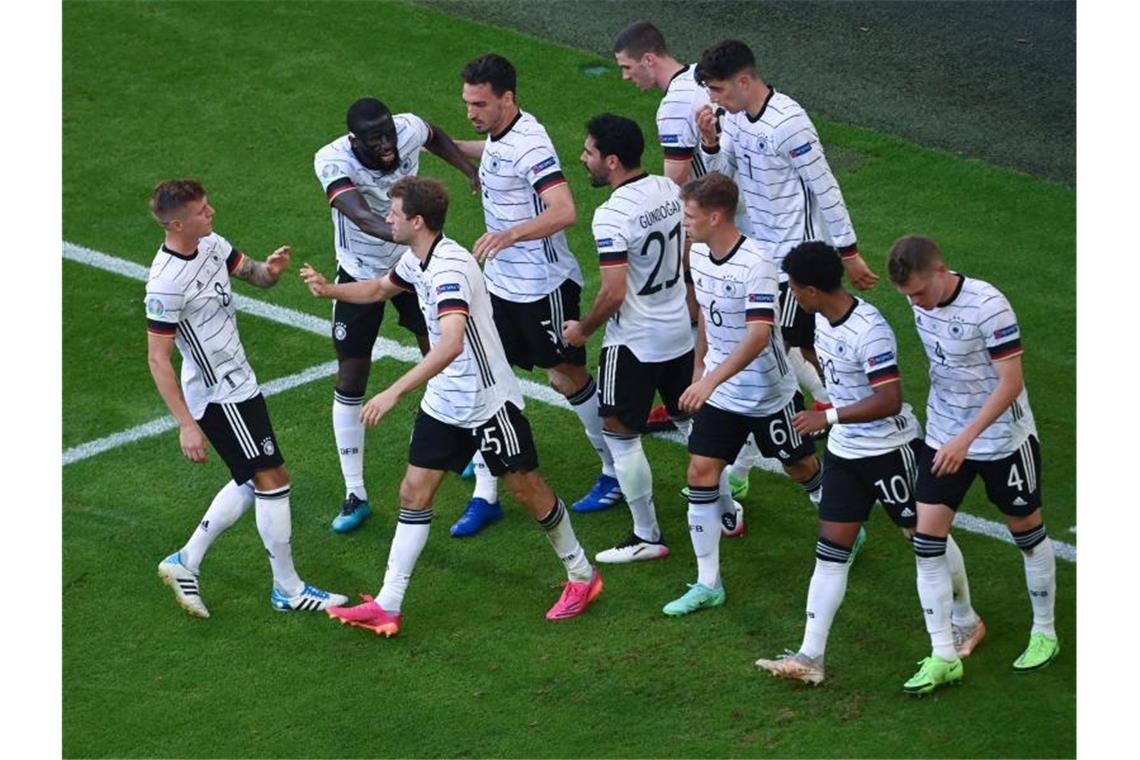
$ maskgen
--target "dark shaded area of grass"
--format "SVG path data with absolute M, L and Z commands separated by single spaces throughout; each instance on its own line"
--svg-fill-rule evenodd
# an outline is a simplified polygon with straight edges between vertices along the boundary
M 830 2 L 667 0 L 582 0 L 572 3 L 526 0 L 424 0 L 424 4 L 486 23 L 506 26 L 609 57 L 613 38 L 629 22 L 643 18 L 658 24 L 675 54 L 684 61 L 695 61 L 705 47 L 729 36 L 743 39 L 754 49 L 763 76 L 801 102 L 810 113 L 903 136 L 918 143 L 1021 170 L 1071 185 L 1075 184 L 1076 3 L 1067 2 Z

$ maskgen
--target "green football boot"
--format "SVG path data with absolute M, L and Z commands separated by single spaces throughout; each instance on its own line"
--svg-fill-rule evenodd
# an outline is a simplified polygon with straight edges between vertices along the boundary
M 739 500 L 743 499 L 748 495 L 750 487 L 750 482 L 747 475 L 742 478 L 738 478 L 730 472 L 728 476 L 728 480 L 731 490 L 731 495 L 734 500 Z
M 1031 634 L 1029 643 L 1026 649 L 1013 663 L 1014 670 L 1021 673 L 1034 671 L 1045 667 L 1055 659 L 1060 650 L 1058 641 L 1040 633 Z
M 715 588 L 710 588 L 699 583 L 688 584 L 689 590 L 681 597 L 666 604 L 663 608 L 664 614 L 671 616 L 683 616 L 699 610 L 723 605 L 727 597 L 722 583 Z
M 862 549 L 866 541 L 867 535 L 864 527 L 860 526 L 854 543 L 851 549 L 847 562 L 848 566 L 852 565 L 856 557 Z
M 920 670 L 904 684 L 903 689 L 906 693 L 920 695 L 930 693 L 940 686 L 947 684 L 955 684 L 961 681 L 963 674 L 963 666 L 960 658 L 950 662 L 932 654 L 919 662 Z

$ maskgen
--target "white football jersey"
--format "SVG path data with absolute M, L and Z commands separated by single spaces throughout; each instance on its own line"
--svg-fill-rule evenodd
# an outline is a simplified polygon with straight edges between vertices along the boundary
M 538 216 L 545 208 L 540 196 L 547 189 L 566 182 L 553 145 L 544 127 L 529 113 L 520 111 L 515 120 L 500 134 L 487 137 L 479 169 L 486 229 L 495 232 L 510 228 Z M 569 248 L 564 231 L 560 230 L 549 237 L 521 242 L 501 250 L 485 263 L 484 272 L 490 292 L 501 298 L 514 302 L 532 302 L 547 296 L 569 278 L 581 286 L 582 278 L 578 263 Z
M 705 324 L 707 351 L 704 361 L 706 375 L 722 364 L 745 336 L 748 322 L 761 322 L 772 326 L 769 343 L 754 360 L 719 386 L 707 401 L 722 410 L 750 416 L 767 416 L 780 412 L 793 398 L 799 386 L 788 364 L 780 332 L 776 326 L 778 318 L 778 281 L 772 261 L 759 242 L 742 235 L 728 255 L 719 261 L 712 259 L 708 245 L 698 243 L 691 246 L 690 261 L 696 295 Z
M 686 161 L 692 159 L 693 177 L 699 177 L 706 173 L 703 156 L 699 149 L 700 133 L 696 123 L 696 112 L 710 103 L 708 90 L 695 80 L 696 64 L 686 66 L 671 78 L 656 113 L 656 122 L 659 140 L 666 160 Z
M 609 199 L 596 209 L 593 219 L 593 231 L 600 267 L 626 266 L 626 296 L 619 309 L 607 323 L 602 347 L 624 344 L 643 362 L 664 362 L 685 354 L 693 348 L 692 333 L 686 302 L 686 291 L 682 276 L 682 253 L 684 245 L 680 191 L 677 185 L 666 177 L 644 174 L 627 181 L 614 190 Z
M 958 288 L 948 300 L 929 311 L 913 305 L 916 326 L 930 362 L 930 390 L 927 407 L 926 442 L 936 450 L 958 434 L 978 413 L 1000 381 L 993 363 L 1023 354 L 1020 331 L 1014 312 L 1004 295 L 988 282 L 957 275 L 960 279 Z M 967 458 L 986 461 L 1001 459 L 1017 451 L 1030 435 L 1036 435 L 1035 422 L 1029 405 L 1027 391 L 1024 387 L 1017 399 L 969 447 Z
M 889 324 L 876 307 L 856 297 L 851 308 L 838 322 L 832 323 L 822 314 L 815 314 L 815 347 L 826 386 L 832 405 L 838 409 L 855 404 L 873 395 L 875 387 L 885 383 L 901 381 L 898 365 L 896 338 Z M 866 458 L 891 452 L 921 435 L 921 429 L 910 405 L 904 402 L 899 414 L 870 422 L 836 424 L 831 427 L 827 441 L 827 449 L 834 455 L 848 459 Z
M 354 189 L 360 192 L 374 213 L 383 218 L 390 209 L 389 189 L 401 177 L 418 175 L 420 150 L 431 138 L 431 131 L 426 122 L 414 114 L 405 113 L 393 115 L 397 137 L 397 149 L 400 161 L 399 166 L 390 172 L 367 169 L 353 153 L 348 134 L 318 150 L 314 159 L 314 169 L 330 205 L 334 234 L 334 243 L 338 265 L 357 280 L 374 278 L 385 275 L 405 251 L 406 247 L 366 234 L 348 217 L 332 206 L 333 200 L 341 193 Z
M 520 386 L 508 363 L 492 315 L 492 307 L 482 272 L 471 253 L 454 241 L 441 235 L 436 240 L 426 259 L 421 262 L 411 249 L 406 251 L 388 276 L 399 287 L 415 292 L 428 329 L 430 344 L 435 347 L 441 337 L 440 316 L 452 313 L 463 313 L 467 318 L 463 352 L 441 372 L 428 381 L 420 406 L 423 411 L 441 422 L 464 428 L 476 428 L 491 418 L 508 400 L 520 409 L 525 408 Z
M 229 274 L 241 263 L 242 254 L 220 235 L 213 233 L 201 239 L 194 254 L 187 257 L 161 246 L 151 266 L 146 289 L 146 311 L 148 331 L 165 336 L 173 335 L 182 358 L 181 385 L 188 408 L 196 420 L 204 415 L 208 403 L 237 403 L 253 397 L 259 392 L 257 380 L 248 362 L 239 336 Z
M 781 268 L 783 259 L 792 248 L 803 241 L 824 240 L 844 253 L 855 248 L 856 238 L 849 214 L 837 182 L 824 155 L 815 127 L 802 107 L 788 96 L 773 89 L 755 120 L 744 111 L 721 116 L 722 131 L 718 150 L 712 154 L 701 148 L 708 171 L 719 171 L 736 179 L 747 214 L 749 224 L 741 229 L 764 244 L 771 252 L 781 281 L 787 279 Z

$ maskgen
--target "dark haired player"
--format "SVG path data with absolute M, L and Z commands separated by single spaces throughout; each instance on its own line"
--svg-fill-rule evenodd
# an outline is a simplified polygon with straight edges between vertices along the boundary
M 601 460 L 602 471 L 591 491 L 570 508 L 586 513 L 610 508 L 623 498 L 603 436 L 595 381 L 586 369 L 586 349 L 566 343 L 561 328 L 564 321 L 578 319 L 582 278 L 579 265 L 569 247 L 564 230 L 576 221 L 575 205 L 552 142 L 545 128 L 530 113 L 520 110 L 517 100 L 517 76 L 514 66 L 500 55 L 488 54 L 469 61 L 461 71 L 463 99 L 470 123 L 486 140 L 458 142 L 467 157 L 478 159 L 486 232 L 475 243 L 471 252 L 482 263 L 494 310 L 495 322 L 510 364 L 525 369 L 544 368 L 551 386 L 567 399 Z M 452 527 L 452 535 L 470 535 L 501 516 L 496 483 L 476 454 L 476 490 L 462 518 Z
M 371 97 L 356 100 L 347 111 L 348 133 L 320 149 L 314 157 L 314 169 L 330 205 L 338 270 L 337 282 L 348 282 L 385 276 L 405 249 L 394 242 L 384 217 L 389 207 L 388 189 L 400 178 L 418 174 L 420 149 L 435 153 L 469 178 L 473 189 L 478 189 L 478 174 L 443 130 L 410 113 L 393 114 L 383 102 Z M 342 507 L 332 522 L 333 531 L 348 532 L 358 527 L 371 513 L 364 478 L 364 428 L 358 419 L 371 368 L 371 354 L 383 318 L 384 304 L 350 304 L 337 301 L 333 308 L 333 341 L 338 363 L 332 411 L 332 422 L 346 493 Z M 427 331 L 413 295 L 404 294 L 392 300 L 400 318 L 398 323 L 416 335 L 422 353 L 428 351 Z
M 256 377 L 248 362 L 238 332 L 230 275 L 262 288 L 273 286 L 290 263 L 290 247 L 278 247 L 265 262 L 254 261 L 213 230 L 214 211 L 201 184 L 193 180 L 169 180 L 156 185 L 150 200 L 150 211 L 166 235 L 151 267 L 146 290 L 148 364 L 157 389 L 179 425 L 179 443 L 185 457 L 195 463 L 207 462 L 207 440 L 229 468 L 233 479 L 219 491 L 187 544 L 158 564 L 158 575 L 173 591 L 178 602 L 189 614 L 207 619 L 210 615 L 200 596 L 199 566 L 212 543 L 253 505 L 257 524 L 274 575 L 270 603 L 278 611 L 312 611 L 345 603 L 347 597 L 329 593 L 303 583 L 294 568 L 291 544 L 290 480 Z M 175 345 L 183 357 L 180 383 L 171 359 Z
M 910 405 L 903 401 L 896 340 L 891 327 L 876 307 L 850 294 L 841 284 L 844 268 L 836 249 L 818 240 L 795 246 L 782 261 L 789 288 L 802 308 L 815 315 L 816 347 L 833 406 L 829 411 L 802 411 L 793 418 L 794 429 L 805 435 L 830 427 L 824 463 L 815 569 L 809 585 L 804 638 L 799 650 L 772 660 L 760 659 L 756 665 L 776 675 L 818 685 L 824 678 L 824 655 L 831 624 L 845 595 L 849 564 L 874 504 L 879 501 L 909 541 L 915 532 L 914 486 L 922 432 Z M 954 585 L 953 617 L 958 655 L 967 657 L 984 635 L 985 625 L 972 609 L 962 553 L 951 539 L 946 546 Z

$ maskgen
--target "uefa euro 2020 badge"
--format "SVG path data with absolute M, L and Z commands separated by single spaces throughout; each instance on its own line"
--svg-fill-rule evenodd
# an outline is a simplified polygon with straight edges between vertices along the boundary
M 146 311 L 148 316 L 159 317 L 163 316 L 165 312 L 163 301 L 157 297 L 152 297 L 146 301 Z

